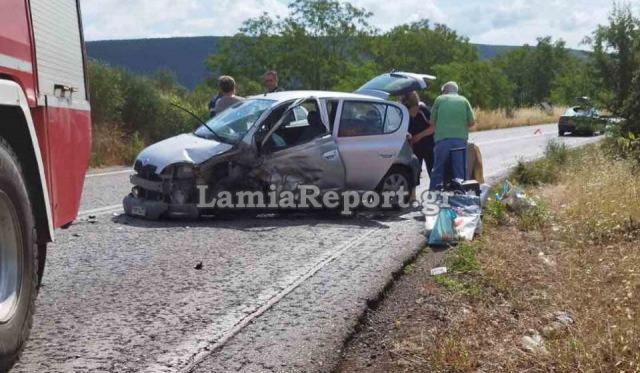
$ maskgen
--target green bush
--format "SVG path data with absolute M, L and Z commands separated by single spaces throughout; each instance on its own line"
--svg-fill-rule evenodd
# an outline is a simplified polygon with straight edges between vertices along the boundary
M 91 165 L 96 166 L 131 163 L 137 154 L 147 145 L 181 133 L 192 131 L 199 124 L 196 119 L 173 105 L 176 104 L 194 113 L 204 119 L 207 115 L 207 102 L 211 96 L 205 87 L 193 92 L 188 92 L 177 84 L 174 76 L 168 71 L 160 70 L 148 76 L 137 76 L 124 69 L 111 67 L 98 61 L 90 61 L 89 66 L 94 146 Z
M 484 218 L 484 222 L 488 224 L 497 225 L 501 225 L 507 223 L 507 217 L 505 204 L 494 199 L 490 198 L 485 205 L 483 210 Z
M 538 161 L 530 162 L 519 161 L 512 175 L 512 177 L 517 184 L 524 185 L 531 185 L 536 186 L 549 183 L 554 183 L 557 179 L 557 175 L 556 170 L 552 163 L 545 159 L 543 159 Z
M 535 203 L 532 207 L 518 211 L 516 215 L 518 219 L 517 224 L 518 228 L 525 231 L 540 230 L 544 228 L 549 220 L 550 216 L 547 206 L 540 198 L 534 199 Z
M 544 155 L 552 164 L 557 165 L 564 165 L 567 161 L 569 157 L 569 150 L 566 144 L 557 140 L 553 140 L 548 142 L 546 146 Z
M 564 143 L 554 140 L 548 143 L 546 147 L 543 159 L 531 162 L 519 161 L 512 175 L 513 179 L 517 184 L 538 186 L 543 184 L 554 183 L 559 179 L 560 167 L 564 165 L 568 162 L 570 153 L 568 148 Z

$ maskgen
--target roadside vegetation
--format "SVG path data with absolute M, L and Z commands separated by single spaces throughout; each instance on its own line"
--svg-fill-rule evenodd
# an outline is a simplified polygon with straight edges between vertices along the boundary
M 637 271 L 640 266 L 640 176 L 636 163 L 625 156 L 612 155 L 609 142 L 573 151 L 553 142 L 541 160 L 520 165 L 510 177 L 512 183 L 520 185 L 536 203 L 534 207 L 520 211 L 511 211 L 501 202 L 490 200 L 484 211 L 484 234 L 476 241 L 461 244 L 447 252 L 443 264 L 448 270 L 446 275 L 428 276 L 433 263 L 419 259 L 401 282 L 414 282 L 410 288 L 398 283 L 387 295 L 378 312 L 385 314 L 381 323 L 378 315 L 369 318 L 370 322 L 348 350 L 339 372 L 472 372 L 483 371 L 636 372 L 640 367 L 640 276 Z M 384 353 L 380 353 L 377 340 L 385 341 Z M 371 350 L 376 349 L 375 360 L 371 359 Z M 405 300 L 399 308 L 397 297 Z M 432 255 L 428 249 L 422 257 Z
M 238 94 L 246 96 L 263 92 L 261 77 L 266 70 L 278 70 L 281 85 L 286 89 L 322 89 L 352 91 L 376 75 L 393 70 L 435 74 L 438 78 L 433 87 L 422 93 L 424 102 L 432 102 L 438 94 L 438 87 L 446 81 L 455 80 L 460 83 L 462 93 L 477 107 L 478 129 L 490 129 L 555 122 L 565 106 L 571 105 L 576 96 L 591 96 L 600 105 L 606 105 L 618 90 L 630 91 L 631 83 L 619 87 L 611 81 L 632 81 L 629 77 L 611 68 L 611 63 L 617 63 L 605 36 L 605 30 L 599 30 L 589 42 L 594 47 L 595 53 L 574 53 L 565 48 L 565 42 L 546 36 L 540 37 L 535 45 L 527 45 L 487 60 L 481 60 L 478 52 L 469 40 L 444 24 L 434 24 L 426 20 L 400 25 L 384 33 L 370 25 L 371 12 L 343 1 L 329 0 L 293 0 L 289 6 L 289 15 L 281 18 L 268 14 L 246 20 L 238 34 L 221 40 L 217 53 L 204 60 L 212 76 L 190 92 L 179 86 L 170 71 L 158 71 L 145 76 L 136 76 L 122 69 L 111 67 L 96 61 L 90 61 L 89 72 L 94 130 L 94 150 L 92 166 L 130 163 L 140 149 L 150 143 L 194 128 L 197 124 L 193 119 L 173 107 L 170 103 L 176 103 L 205 118 L 208 100 L 217 92 L 216 77 L 222 74 L 234 76 L 238 83 Z M 619 60 L 628 64 L 637 63 L 622 51 Z M 624 106 L 617 104 L 611 108 L 612 113 L 619 114 Z M 616 11 L 621 14 L 630 13 L 629 7 L 621 6 Z M 627 22 L 619 27 L 624 33 L 630 27 Z
M 121 68 L 113 68 L 96 61 L 89 61 L 89 73 L 93 129 L 93 145 L 91 163 L 93 167 L 113 165 L 131 164 L 135 157 L 146 145 L 180 133 L 192 130 L 198 125 L 197 121 L 173 105 L 178 105 L 191 111 L 204 118 L 207 114 L 205 98 L 198 97 L 197 92 L 190 92 L 182 88 L 177 84 L 174 76 L 168 71 L 158 71 L 148 76 L 137 76 Z
M 520 186 L 535 203 L 528 208 L 515 210 L 494 199 L 489 200 L 484 210 L 484 232 L 476 241 L 459 245 L 446 253 L 441 263 L 432 263 L 427 259 L 437 255 L 426 248 L 413 266 L 413 271 L 397 283 L 348 347 L 339 372 L 520 372 L 527 371 L 582 372 L 640 372 L 640 245 L 640 78 L 640 21 L 628 7 L 615 5 L 607 25 L 600 26 L 591 37 L 595 52 L 590 68 L 598 76 L 611 76 L 599 83 L 603 89 L 599 96 L 608 110 L 623 117 L 625 121 L 610 127 L 603 141 L 573 151 L 556 141 L 547 146 L 544 158 L 531 162 L 520 162 L 508 178 L 512 183 Z M 430 276 L 430 268 L 443 264 L 449 270 L 445 275 Z
M 478 131 L 527 126 L 541 124 L 556 123 L 558 119 L 567 108 L 564 106 L 555 106 L 546 110 L 540 107 L 530 107 L 510 109 L 502 109 L 488 110 L 480 108 L 476 108 L 474 112 L 476 119 L 476 123 L 475 130 Z

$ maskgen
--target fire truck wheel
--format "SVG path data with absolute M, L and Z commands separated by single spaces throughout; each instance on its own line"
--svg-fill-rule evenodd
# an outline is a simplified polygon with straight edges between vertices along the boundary
M 0 372 L 8 371 L 18 358 L 31 329 L 35 300 L 37 293 L 37 246 L 35 242 L 35 224 L 27 191 L 17 158 L 7 143 L 0 139 Z

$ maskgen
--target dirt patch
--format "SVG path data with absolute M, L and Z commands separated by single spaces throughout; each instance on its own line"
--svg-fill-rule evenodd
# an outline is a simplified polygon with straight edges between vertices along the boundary
M 358 333 L 350 342 L 344 353 L 345 357 L 336 372 L 363 372 L 382 373 L 392 371 L 400 371 L 409 365 L 414 365 L 413 357 L 403 352 L 402 343 L 413 338 L 417 331 L 444 328 L 450 321 L 448 320 L 455 307 L 449 296 L 443 293 L 442 288 L 433 282 L 430 275 L 431 268 L 441 265 L 445 255 L 443 251 L 434 252 L 427 247 L 414 263 L 407 267 L 404 274 L 384 296 L 378 306 L 366 315 Z

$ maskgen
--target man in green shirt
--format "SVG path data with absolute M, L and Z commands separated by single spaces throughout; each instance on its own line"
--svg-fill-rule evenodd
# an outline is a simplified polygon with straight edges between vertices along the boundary
M 435 126 L 435 136 L 434 163 L 430 183 L 430 190 L 440 189 L 449 180 L 445 180 L 446 168 L 450 163 L 453 179 L 466 179 L 466 165 L 465 165 L 467 142 L 469 130 L 475 124 L 472 107 L 466 98 L 458 94 L 458 85 L 454 82 L 446 82 L 441 89 L 442 94 L 434 101 L 431 112 L 431 124 Z M 454 149 L 463 149 L 459 151 L 451 151 Z

